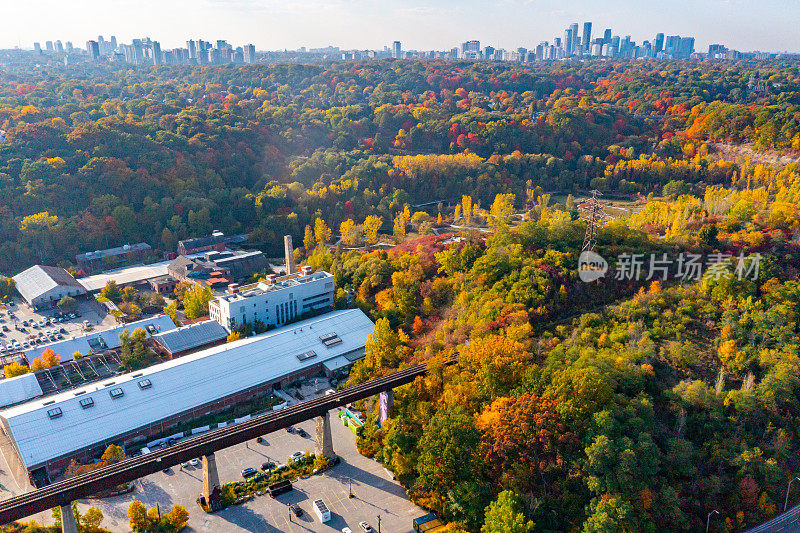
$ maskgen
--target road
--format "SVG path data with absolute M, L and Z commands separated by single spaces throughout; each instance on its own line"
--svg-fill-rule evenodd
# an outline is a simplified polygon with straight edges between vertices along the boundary
M 790 509 L 786 512 L 759 526 L 747 531 L 746 533 L 800 533 L 800 504 Z
M 274 499 L 266 495 L 211 515 L 204 513 L 195 502 L 201 491 L 202 472 L 200 468 L 189 467 L 184 472 L 174 467 L 170 473 L 159 472 L 138 480 L 134 493 L 103 500 L 79 500 L 79 507 L 82 511 L 94 504 L 105 516 L 103 526 L 113 531 L 128 531 L 127 506 L 136 498 L 149 507 L 157 505 L 163 513 L 177 503 L 184 506 L 190 515 L 188 532 L 287 532 L 291 533 L 340 531 L 346 525 L 356 532 L 359 521 L 364 520 L 377 528 L 377 514 L 381 515 L 383 531 L 403 533 L 412 531 L 411 520 L 427 513 L 410 502 L 404 490 L 379 463 L 360 455 L 356 450 L 354 434 L 339 421 L 335 410 L 331 415 L 335 451 L 342 459 L 340 464 L 323 473 L 296 481 L 294 491 Z M 258 468 L 266 460 L 286 462 L 291 452 L 314 450 L 315 421 L 310 420 L 299 424 L 308 434 L 307 438 L 281 430 L 266 436 L 264 444 L 252 441 L 219 451 L 216 455 L 221 483 L 241 479 L 241 470 L 246 467 Z M 330 522 L 323 525 L 312 511 L 312 501 L 323 498 L 334 516 Z M 288 504 L 297 503 L 305 513 L 302 517 L 289 519 Z M 30 516 L 41 523 L 53 523 L 49 512 Z M 353 480 L 354 499 L 348 498 L 349 478 Z

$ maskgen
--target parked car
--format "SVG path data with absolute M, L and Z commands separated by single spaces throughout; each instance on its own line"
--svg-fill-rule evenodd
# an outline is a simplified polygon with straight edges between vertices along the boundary
M 200 465 L 201 463 L 201 462 L 198 458 L 194 458 L 189 461 L 190 465 L 196 467 Z
M 294 429 L 292 426 L 288 426 L 286 429 L 287 432 L 290 433 L 294 433 L 295 430 Z
M 74 319 L 78 317 L 77 316 L 75 313 L 70 313 L 69 316 L 70 319 Z
M 308 433 L 304 430 L 301 427 L 297 432 L 299 436 L 303 437 L 304 438 L 308 437 Z
M 241 472 L 242 478 L 247 479 L 255 475 L 256 475 L 257 471 L 253 468 L 248 467 L 248 468 L 243 469 Z
M 290 509 L 296 517 L 300 517 L 303 515 L 303 511 L 299 506 L 295 504 L 291 504 L 289 507 Z
M 290 457 L 290 459 L 296 462 L 299 461 L 304 457 L 305 453 L 303 452 L 298 451 L 293 453 Z
M 189 461 L 186 461 L 180 464 L 184 468 L 188 468 L 190 465 Z
M 256 442 L 258 443 L 262 443 L 263 441 L 263 437 L 260 436 L 256 438 Z
M 261 466 L 261 470 L 266 472 L 270 472 L 271 471 L 276 467 L 275 463 L 271 461 L 266 461 L 268 462 L 264 462 Z
M 360 523 L 359 521 L 359 526 L 363 533 L 374 533 L 374 529 L 366 522 L 365 521 L 361 521 Z
M 171 472 L 171 468 L 169 467 L 162 469 L 163 474 L 164 473 L 167 474 Z
M 340 531 L 343 533 L 352 533 L 352 531 L 349 527 L 345 527 Z

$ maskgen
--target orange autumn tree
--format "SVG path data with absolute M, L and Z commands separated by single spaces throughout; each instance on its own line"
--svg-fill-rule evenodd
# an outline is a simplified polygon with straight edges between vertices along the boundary
M 579 450 L 579 441 L 576 435 L 566 428 L 557 412 L 555 401 L 544 399 L 532 394 L 517 397 L 500 397 L 486 407 L 477 417 L 476 426 L 484 432 L 480 449 L 492 476 L 501 486 L 522 487 L 536 494 L 550 484 L 549 478 L 563 477 L 569 468 L 569 461 Z

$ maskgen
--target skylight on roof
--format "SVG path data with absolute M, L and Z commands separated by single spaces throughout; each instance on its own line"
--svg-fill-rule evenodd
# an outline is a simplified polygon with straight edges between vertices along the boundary
M 125 395 L 123 389 L 118 387 L 110 390 L 109 393 L 112 399 L 117 399 Z
M 152 387 L 152 383 L 150 379 L 145 379 L 138 382 L 138 385 L 141 390 L 144 390 L 149 388 Z
M 94 402 L 93 398 L 89 397 L 87 397 L 80 400 L 80 406 L 84 409 L 90 408 L 90 407 L 94 406 Z
M 297 359 L 302 362 L 303 361 L 313 358 L 317 356 L 316 352 L 312 350 L 296 355 Z
M 63 414 L 62 410 L 60 407 L 56 407 L 47 411 L 47 413 L 50 419 L 55 419 L 61 417 Z
M 320 341 L 327 347 L 329 348 L 343 343 L 343 340 L 335 333 L 329 333 L 319 337 Z

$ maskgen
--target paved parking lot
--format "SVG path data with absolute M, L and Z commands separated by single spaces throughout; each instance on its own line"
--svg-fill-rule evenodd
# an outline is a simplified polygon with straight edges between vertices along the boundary
M 157 504 L 163 512 L 176 503 L 184 506 L 190 512 L 189 531 L 206 532 L 336 532 L 347 526 L 357 533 L 359 521 L 364 520 L 377 530 L 377 516 L 381 515 L 381 528 L 383 532 L 403 533 L 412 531 L 411 520 L 426 513 L 410 502 L 404 490 L 379 463 L 362 456 L 356 451 L 354 434 L 342 425 L 334 411 L 331 416 L 335 452 L 342 458 L 340 464 L 321 474 L 296 481 L 294 490 L 275 499 L 266 495 L 211 515 L 204 513 L 195 502 L 201 491 L 202 471 L 200 467 L 190 467 L 184 470 L 173 468 L 170 473 L 160 472 L 137 481 L 137 490 L 131 494 L 105 500 L 81 501 L 78 506 L 83 509 L 91 505 L 99 507 L 105 515 L 103 526 L 115 531 L 128 531 L 127 506 L 136 498 L 149 507 Z M 241 470 L 246 467 L 257 468 L 267 460 L 284 463 L 294 451 L 314 451 L 315 422 L 311 420 L 298 425 L 308 433 L 307 439 L 283 430 L 265 436 L 265 442 L 259 443 L 252 441 L 216 453 L 220 479 L 224 482 L 241 479 Z M 322 524 L 312 510 L 312 501 L 323 498 L 332 513 L 332 521 Z M 288 505 L 295 503 L 304 511 L 303 517 L 290 519 Z M 7 475 L 0 475 L 0 481 L 6 489 L 15 492 L 13 482 Z M 40 523 L 51 523 L 52 519 L 47 512 L 35 517 Z M 348 498 L 349 483 L 351 478 L 355 499 Z M 0 489 L 0 498 L 8 497 L 9 492 Z
M 67 319 L 62 322 L 39 326 L 39 321 L 46 318 L 53 318 L 58 309 L 57 308 L 39 311 L 34 311 L 23 301 L 16 299 L 11 305 L 7 305 L 0 309 L 0 346 L 6 347 L 8 352 L 11 342 L 16 341 L 21 345 L 33 336 L 38 336 L 39 332 L 50 333 L 59 331 L 64 338 L 79 336 L 84 334 L 83 320 L 87 320 L 95 329 L 109 329 L 117 326 L 115 318 L 107 313 L 105 306 L 93 300 L 79 300 L 78 312 L 81 316 L 74 319 Z M 24 326 L 23 321 L 35 322 L 38 326 Z M 18 331 L 15 326 L 26 329 L 26 331 Z M 60 332 L 62 328 L 68 333 Z M 2 330 L 5 325 L 8 331 Z

